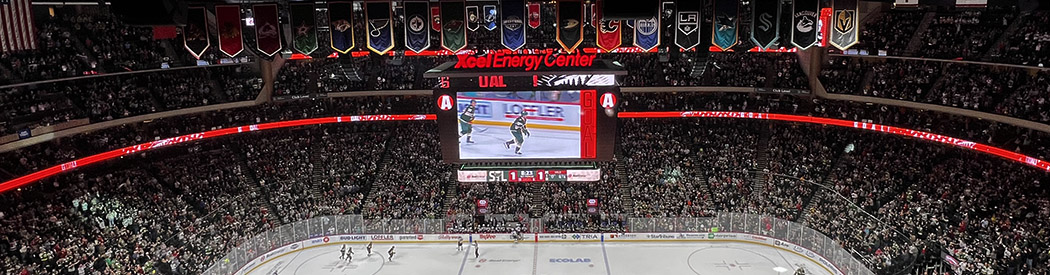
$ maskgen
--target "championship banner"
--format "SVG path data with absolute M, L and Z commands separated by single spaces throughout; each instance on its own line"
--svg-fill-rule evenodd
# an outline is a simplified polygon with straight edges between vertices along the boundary
M 403 3 L 404 7 L 406 21 L 405 26 L 405 47 L 413 52 L 418 53 L 430 47 L 430 31 L 427 27 L 427 13 L 429 8 L 429 3 L 425 1 L 407 1 Z
M 479 27 L 481 22 L 479 11 L 479 6 L 466 6 L 467 22 L 467 26 L 468 30 L 472 31 L 476 31 Z
M 210 46 L 210 39 L 208 33 L 206 10 L 202 7 L 190 7 L 187 11 L 186 25 L 183 28 L 184 47 L 188 50 L 195 59 L 200 59 L 200 57 Z
M 294 2 L 289 5 L 289 13 L 291 16 L 293 35 L 293 49 L 303 54 L 308 55 L 317 50 L 318 46 L 317 40 L 316 25 L 314 16 L 314 5 L 312 2 L 304 3 L 296 3 Z
M 633 45 L 647 52 L 658 46 L 660 43 L 660 16 L 657 15 L 648 19 L 639 19 L 634 21 L 634 43 Z
M 430 7 L 431 17 L 431 28 L 435 31 L 441 32 L 440 10 L 440 7 L 435 5 Z
M 602 12 L 599 10 L 596 15 L 599 24 L 596 31 L 596 43 L 598 47 L 606 51 L 610 51 L 617 48 L 621 45 L 621 26 L 622 22 L 619 20 L 604 20 Z
M 819 5 L 819 0 L 794 0 L 792 10 L 792 31 L 791 44 L 802 50 L 809 48 L 817 43 L 817 25 Z
M 724 51 L 732 47 L 738 43 L 738 17 L 739 1 L 735 0 L 716 0 L 714 6 L 714 21 L 712 25 L 712 44 L 720 49 Z
M 586 17 L 586 21 L 590 27 L 597 27 L 597 21 L 596 23 L 597 18 L 596 13 L 596 4 L 591 4 L 587 5 Z
M 693 3 L 681 2 L 677 5 L 676 21 L 675 44 L 684 50 L 688 50 L 692 49 L 700 44 L 700 40 L 701 32 L 699 31 L 700 25 L 700 19 L 701 2 L 698 1 Z
M 780 0 L 752 0 L 752 6 L 751 31 L 750 40 L 758 47 L 763 50 L 769 49 L 779 38 L 781 9 Z
M 556 8 L 557 23 L 556 30 L 556 39 L 559 44 L 566 51 L 570 53 L 574 52 L 578 46 L 582 43 L 583 39 L 582 21 L 583 17 L 583 7 L 581 2 L 575 1 L 558 1 Z
M 256 32 L 256 39 L 257 49 L 263 54 L 267 56 L 272 56 L 277 53 L 282 49 L 282 44 L 280 32 L 280 27 L 277 4 L 258 4 L 253 6 L 253 10 Z
M 830 44 L 839 49 L 844 51 L 850 47 L 858 43 L 859 35 L 857 20 L 858 10 L 858 0 L 835 0 L 833 3 L 832 24 L 830 34 Z
M 380 55 L 382 55 L 394 48 L 393 40 L 392 19 L 392 11 L 390 2 L 366 2 L 365 9 L 366 16 L 367 46 L 370 50 Z
M 466 31 L 466 24 L 464 16 L 464 2 L 440 2 L 441 22 L 442 30 L 441 35 L 442 47 L 448 50 L 455 52 L 461 50 L 465 47 L 467 42 Z
M 529 26 L 534 29 L 540 27 L 541 23 L 541 3 L 535 2 L 530 2 L 528 5 L 528 12 Z
M 495 30 L 497 26 L 496 22 L 498 17 L 497 11 L 495 5 L 483 5 L 483 20 L 485 28 L 490 31 Z
M 330 27 L 330 34 L 331 48 L 342 54 L 348 54 L 355 46 L 353 23 L 353 7 L 351 2 L 328 2 L 328 12 Z
M 502 45 L 511 50 L 517 50 L 524 46 L 526 42 L 526 30 L 524 21 L 526 14 L 526 9 L 524 0 L 503 0 L 501 4 L 501 9 L 500 13 Z
M 240 7 L 237 5 L 217 5 L 215 8 L 215 14 L 218 33 L 219 48 L 221 52 L 230 57 L 234 57 L 244 50 L 240 12 Z

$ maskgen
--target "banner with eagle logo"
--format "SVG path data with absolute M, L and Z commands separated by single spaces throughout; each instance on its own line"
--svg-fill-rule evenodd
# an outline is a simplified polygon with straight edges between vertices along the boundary
M 818 36 L 819 4 L 819 0 L 794 0 L 792 10 L 792 32 L 791 43 L 800 50 L 804 50 L 816 44 Z
M 464 14 L 464 2 L 458 1 L 445 1 L 440 3 L 441 21 L 441 25 L 442 29 L 441 34 L 442 47 L 450 51 L 455 52 L 461 50 L 465 47 L 467 42 L 466 31 L 466 24 Z
M 529 27 L 535 29 L 540 27 L 541 23 L 541 3 L 537 2 L 530 2 L 528 5 L 528 19 Z
M 222 53 L 230 57 L 236 56 L 244 50 L 242 35 L 242 29 L 240 13 L 240 6 L 236 5 L 217 5 L 215 8 L 215 14 L 218 33 L 219 48 Z
M 253 11 L 255 24 L 257 49 L 262 54 L 268 56 L 272 56 L 277 53 L 283 48 L 280 33 L 280 27 L 277 4 L 258 4 L 253 6 Z
M 611 51 L 617 48 L 622 44 L 621 31 L 621 26 L 622 22 L 619 20 L 606 20 L 603 18 L 603 14 L 599 8 L 595 15 L 598 24 L 596 32 L 596 43 L 598 47 L 606 51 Z
M 315 51 L 318 47 L 316 29 L 316 25 L 314 16 L 314 4 L 312 3 L 291 3 L 289 6 L 289 13 L 291 16 L 293 35 L 293 49 L 301 54 L 309 55 Z
M 850 47 L 858 43 L 859 35 L 857 19 L 858 9 L 858 0 L 835 0 L 833 4 L 832 23 L 830 35 L 830 44 L 839 49 L 844 51 Z
M 487 30 L 492 31 L 496 29 L 497 25 L 498 11 L 497 13 L 496 5 L 483 5 L 483 21 L 484 25 Z
M 583 40 L 583 7 L 581 2 L 577 1 L 563 1 L 557 2 L 556 10 L 557 21 L 556 32 L 556 39 L 559 44 L 565 51 L 570 53 L 574 52 Z
M 643 50 L 648 52 L 660 44 L 660 16 L 654 16 L 648 19 L 639 19 L 634 21 L 634 46 L 638 47 Z
M 688 50 L 692 49 L 700 44 L 700 39 L 701 33 L 699 30 L 701 19 L 700 11 L 701 7 L 701 2 L 689 3 L 680 2 L 677 6 L 676 23 L 675 44 L 684 50 Z
M 365 9 L 366 18 L 367 46 L 370 50 L 380 55 L 385 54 L 394 47 L 393 38 L 391 2 L 366 2 Z
M 183 28 L 184 48 L 188 50 L 195 59 L 200 59 L 201 55 L 210 47 L 210 38 L 208 34 L 208 30 L 206 12 L 203 7 L 191 7 L 187 9 L 186 25 Z
M 770 48 L 779 38 L 781 11 L 780 0 L 752 0 L 752 7 L 751 30 L 750 40 L 758 47 L 764 50 Z
M 406 22 L 404 25 L 405 31 L 405 47 L 410 50 L 418 53 L 430 47 L 430 29 L 428 29 L 427 13 L 429 8 L 429 3 L 425 1 L 405 1 L 404 7 Z
M 355 42 L 353 26 L 353 7 L 351 2 L 328 2 L 328 10 L 330 29 L 330 36 L 331 48 L 340 53 L 345 54 L 351 51 L 355 46 Z
M 526 32 L 525 23 L 526 9 L 524 0 L 504 0 L 501 4 L 501 9 L 500 13 L 501 19 L 501 29 L 502 45 L 511 50 L 519 50 L 526 44 Z
M 732 47 L 738 43 L 738 19 L 739 1 L 735 0 L 716 0 L 714 5 L 714 21 L 712 25 L 712 44 L 720 49 L 724 51 Z

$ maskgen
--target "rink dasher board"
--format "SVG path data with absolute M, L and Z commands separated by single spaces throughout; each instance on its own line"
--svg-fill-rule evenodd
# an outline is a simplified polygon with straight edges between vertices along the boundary
M 732 232 L 704 233 L 691 232 L 687 233 L 539 233 L 527 234 L 518 242 L 530 243 L 541 243 L 545 242 L 556 243 L 653 242 L 741 242 L 761 245 L 789 252 L 812 261 L 830 273 L 836 275 L 845 275 L 838 267 L 823 256 L 809 249 L 790 242 L 763 235 L 747 233 Z M 479 243 L 511 243 L 516 241 L 511 234 L 485 234 L 404 234 L 336 235 L 317 237 L 284 245 L 252 260 L 240 268 L 235 274 L 247 274 L 253 272 L 255 268 L 289 254 L 312 248 L 345 244 L 366 244 L 370 242 L 377 244 L 442 244 L 457 243 L 461 236 L 466 244 L 475 240 Z

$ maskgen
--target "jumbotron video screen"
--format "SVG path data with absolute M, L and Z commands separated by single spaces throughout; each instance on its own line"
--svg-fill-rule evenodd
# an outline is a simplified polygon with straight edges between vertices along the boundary
M 615 110 L 602 108 L 603 96 L 608 101 L 616 101 L 613 92 L 601 93 L 594 89 L 559 89 L 539 91 L 462 91 L 450 92 L 445 96 L 439 95 L 439 124 L 441 129 L 442 145 L 447 160 L 453 162 L 490 161 L 581 160 L 597 160 L 611 158 L 611 146 L 615 141 Z
M 582 122 L 585 118 L 581 112 L 580 91 L 533 91 L 529 92 L 462 92 L 456 94 L 459 132 L 459 155 L 461 159 L 490 159 L 513 158 L 546 159 L 581 158 Z M 588 127 L 592 134 L 594 127 Z M 587 122 L 592 125 L 594 121 Z

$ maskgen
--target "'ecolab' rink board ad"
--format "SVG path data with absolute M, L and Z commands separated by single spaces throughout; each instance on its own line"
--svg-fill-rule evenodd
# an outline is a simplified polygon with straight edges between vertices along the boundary
M 845 273 L 823 256 L 809 249 L 796 244 L 765 236 L 753 234 L 728 232 L 712 233 L 574 233 L 552 234 L 525 234 L 520 242 L 538 245 L 556 246 L 560 243 L 570 244 L 575 243 L 579 244 L 590 243 L 605 245 L 649 246 L 660 244 L 673 245 L 677 243 L 699 242 L 738 243 L 770 248 L 798 257 L 807 259 L 822 270 L 834 275 L 845 275 Z M 256 268 L 289 255 L 316 249 L 333 249 L 337 252 L 341 245 L 359 246 L 373 241 L 376 245 L 375 252 L 383 255 L 386 251 L 387 245 L 409 245 L 433 247 L 439 251 L 451 250 L 461 237 L 467 249 L 474 240 L 487 249 L 497 249 L 496 244 L 507 244 L 515 242 L 511 234 L 374 234 L 372 235 L 336 235 L 313 238 L 284 245 L 270 251 L 254 259 L 239 269 L 235 274 L 257 274 Z M 826 272 L 813 272 L 818 275 Z M 559 259 L 552 258 L 552 263 Z M 474 257 L 469 252 L 467 256 Z

